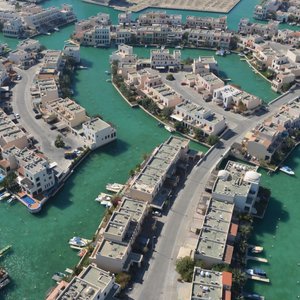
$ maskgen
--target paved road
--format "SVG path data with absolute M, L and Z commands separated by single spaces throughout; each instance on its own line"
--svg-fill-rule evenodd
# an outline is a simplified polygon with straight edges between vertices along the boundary
M 56 130 L 51 131 L 50 126 L 41 119 L 38 120 L 34 118 L 34 114 L 30 92 L 30 88 L 32 84 L 35 75 L 40 66 L 36 65 L 26 71 L 16 68 L 17 73 L 22 76 L 22 79 L 17 83 L 13 89 L 13 98 L 12 105 L 14 113 L 18 113 L 20 116 L 19 123 L 24 127 L 26 131 L 37 139 L 39 143 L 40 150 L 52 161 L 57 162 L 60 167 L 64 169 L 68 167 L 71 161 L 64 159 L 64 149 L 59 149 L 54 146 L 54 142 L 58 134 Z M 65 143 L 73 148 L 80 146 L 74 139 L 67 137 L 64 139 Z
M 273 113 L 283 104 L 297 96 L 300 96 L 300 88 L 293 92 L 289 95 L 283 96 L 278 101 L 269 106 L 270 111 L 266 114 L 249 118 L 241 120 L 235 120 L 237 124 L 234 129 L 234 134 L 226 140 L 223 140 L 224 148 L 214 148 L 200 164 L 194 168 L 187 178 L 184 187 L 179 193 L 167 217 L 163 219 L 164 225 L 161 234 L 158 239 L 155 251 L 148 270 L 144 273 L 143 283 L 135 283 L 132 290 L 128 294 L 130 298 L 138 300 L 163 300 L 178 299 L 178 283 L 177 281 L 178 275 L 175 270 L 175 264 L 179 249 L 184 243 L 190 228 L 191 220 L 201 196 L 204 191 L 205 185 L 212 170 L 217 163 L 234 142 L 239 142 L 248 130 L 252 128 L 258 123 Z

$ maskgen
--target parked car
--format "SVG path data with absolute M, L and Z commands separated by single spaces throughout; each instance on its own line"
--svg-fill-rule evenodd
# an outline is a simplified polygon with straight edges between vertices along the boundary
M 33 108 L 33 112 L 36 114 L 39 114 L 39 111 L 35 108 Z
M 42 114 L 36 114 L 35 117 L 35 119 L 41 119 L 42 118 Z
M 183 81 L 184 82 L 181 82 L 182 87 L 183 86 L 186 86 L 187 84 L 187 83 Z
M 21 75 L 17 75 L 16 78 L 16 80 L 21 80 L 22 78 L 22 76 Z
M 50 127 L 50 130 L 54 130 L 57 129 L 57 126 L 53 125 Z
M 152 211 L 152 215 L 160 217 L 162 216 L 162 213 L 158 211 L 154 210 L 156 211 Z
M 16 119 L 20 119 L 20 115 L 17 113 L 15 113 L 15 117 Z

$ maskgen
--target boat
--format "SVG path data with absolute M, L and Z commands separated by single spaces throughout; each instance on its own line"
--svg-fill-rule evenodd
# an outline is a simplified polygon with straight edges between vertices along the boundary
M 265 271 L 261 269 L 255 268 L 253 269 L 247 269 L 246 272 L 248 275 L 262 277 L 266 277 L 267 275 Z
M 280 168 L 280 172 L 281 171 L 287 174 L 292 176 L 296 174 L 294 172 L 290 167 L 286 166 L 284 166 Z
M 144 47 L 147 48 L 147 44 L 146 43 Z
M 264 297 L 259 295 L 260 294 L 253 293 L 251 294 L 245 293 L 244 296 L 246 299 L 260 300 L 264 300 Z
M 11 249 L 12 245 L 9 245 L 0 250 L 0 257 L 1 257 L 7 252 Z
M 4 200 L 11 196 L 11 194 L 7 192 L 6 192 L 0 196 L 0 201 L 3 200 Z
M 112 82 L 112 80 L 111 79 L 107 79 L 106 82 Z
M 108 75 L 111 75 L 111 72 L 107 70 L 104 72 Z
M 225 50 L 225 54 L 228 55 L 232 54 L 231 53 L 231 51 L 229 50 Z
M 110 184 L 110 183 L 106 185 L 106 190 L 113 192 L 118 193 L 124 188 L 124 185 L 116 183 Z
M 60 31 L 58 27 L 53 28 L 54 31 L 59 32 Z
M 254 246 L 250 248 L 251 253 L 253 253 L 257 254 L 263 252 L 263 247 L 258 246 Z
M 164 128 L 171 133 L 175 131 L 174 129 L 169 126 L 165 125 Z
M 47 32 L 46 35 L 50 36 L 52 34 L 49 32 Z
M 183 47 L 181 46 L 176 46 L 175 49 L 183 49 Z
M 10 279 L 8 278 L 6 278 L 6 279 L 2 281 L 0 279 L 0 290 L 4 288 L 4 287 L 10 283 Z
M 110 208 L 112 205 L 111 201 L 102 200 L 100 203 L 102 205 L 106 207 L 106 208 Z
M 69 240 L 69 245 L 74 246 L 80 247 L 84 247 L 88 245 L 88 240 L 80 238 L 81 237 L 73 237 L 73 238 Z
M 219 56 L 225 56 L 226 54 L 226 53 L 224 49 L 219 49 L 221 50 L 217 50 L 215 54 Z
M 87 69 L 87 67 L 82 65 L 78 66 L 79 69 Z
M 110 201 L 112 200 L 112 196 L 108 194 L 104 193 L 100 193 L 96 198 L 95 201 L 101 202 L 102 201 Z

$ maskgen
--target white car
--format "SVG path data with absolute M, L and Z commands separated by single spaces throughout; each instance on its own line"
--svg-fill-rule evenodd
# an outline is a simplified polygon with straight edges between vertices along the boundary
M 17 113 L 15 113 L 15 117 L 16 119 L 20 119 L 20 115 Z

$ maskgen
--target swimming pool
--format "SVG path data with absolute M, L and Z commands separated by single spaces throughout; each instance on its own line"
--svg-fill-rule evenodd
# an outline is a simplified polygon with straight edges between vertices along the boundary
M 27 195 L 23 196 L 21 199 L 29 206 L 30 206 L 36 202 L 32 199 L 32 198 Z

